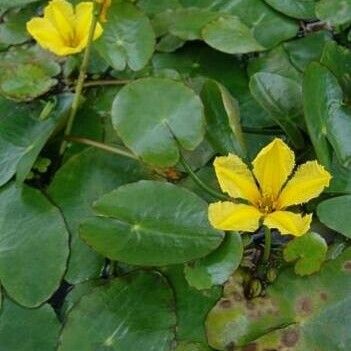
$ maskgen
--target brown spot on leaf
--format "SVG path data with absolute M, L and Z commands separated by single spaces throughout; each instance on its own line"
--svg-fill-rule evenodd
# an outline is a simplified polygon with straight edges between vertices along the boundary
M 256 343 L 252 343 L 248 345 L 243 348 L 242 351 L 255 351 L 259 350 L 257 349 L 257 345 Z
M 220 301 L 220 306 L 223 308 L 230 308 L 232 304 L 231 300 L 227 299 L 223 299 L 225 300 Z
M 329 298 L 328 297 L 327 293 L 323 292 L 321 292 L 320 295 L 321 300 L 325 301 Z
M 343 266 L 343 270 L 349 272 L 351 272 L 351 261 L 349 260 L 350 261 L 346 261 Z
M 288 330 L 283 332 L 282 338 L 281 340 L 284 346 L 290 347 L 295 346 L 299 339 L 299 333 L 297 330 L 293 329 L 292 330 Z
M 311 314 L 313 310 L 313 305 L 311 299 L 307 297 L 304 297 L 298 301 L 298 310 L 304 314 Z

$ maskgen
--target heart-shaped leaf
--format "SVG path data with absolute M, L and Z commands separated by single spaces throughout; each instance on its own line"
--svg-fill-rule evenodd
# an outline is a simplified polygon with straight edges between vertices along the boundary
M 178 161 L 179 157 L 178 144 L 175 138 L 185 150 L 194 150 L 202 141 L 204 134 L 204 124 L 203 107 L 200 99 L 193 91 L 181 83 L 167 79 L 155 78 L 144 78 L 136 81 L 124 87 L 116 96 L 112 109 L 112 119 L 114 127 L 125 144 L 137 155 L 141 157 L 144 161 L 153 165 L 163 167 L 175 165 Z
M 131 264 L 153 266 L 159 266 L 186 262 L 206 255 L 218 247 L 223 238 L 223 233 L 212 228 L 208 222 L 207 213 L 207 204 L 194 194 L 189 191 L 171 184 L 152 181 L 140 181 L 140 182 L 123 186 L 104 196 L 93 205 L 99 217 L 89 219 L 81 225 L 81 237 L 93 248 L 105 257 Z
M 155 46 L 155 35 L 148 17 L 145 15 L 131 3 L 126 1 L 113 1 L 107 12 L 107 21 L 104 25 L 104 32 L 101 38 L 95 44 L 96 47 L 100 54 L 111 66 L 117 70 L 124 70 L 127 65 L 134 71 L 140 70 L 147 64 L 153 53 Z

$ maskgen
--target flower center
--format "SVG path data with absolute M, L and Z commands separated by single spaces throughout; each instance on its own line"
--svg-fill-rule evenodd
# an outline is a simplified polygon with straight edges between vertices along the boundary
M 277 206 L 277 202 L 273 195 L 263 195 L 259 201 L 258 202 L 258 208 L 262 213 L 266 214 L 274 212 Z

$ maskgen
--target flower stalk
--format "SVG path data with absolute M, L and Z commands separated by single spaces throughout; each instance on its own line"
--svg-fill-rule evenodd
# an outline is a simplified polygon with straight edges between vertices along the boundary
M 95 7 L 97 6 L 93 2 L 93 17 L 90 26 L 88 37 L 87 45 L 84 52 L 83 59 L 80 69 L 78 79 L 76 85 L 74 98 L 71 107 L 66 126 L 64 133 L 64 138 L 61 144 L 59 152 L 61 156 L 64 154 L 67 147 L 68 142 L 66 137 L 71 133 L 75 118 L 78 110 L 81 97 L 88 68 L 91 51 L 91 46 L 94 39 L 94 34 L 97 26 L 100 13 L 100 9 Z
M 271 249 L 272 241 L 272 234 L 270 228 L 269 228 L 266 226 L 264 226 L 264 237 L 265 239 L 264 244 L 263 263 L 267 263 L 269 261 Z

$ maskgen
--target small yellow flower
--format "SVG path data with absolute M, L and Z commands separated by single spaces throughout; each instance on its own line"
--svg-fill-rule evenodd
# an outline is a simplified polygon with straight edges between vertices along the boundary
M 102 7 L 100 15 L 100 19 L 102 22 L 106 22 L 107 20 L 107 11 L 108 9 L 111 5 L 111 0 L 95 0 L 100 4 L 102 4 Z
M 74 8 L 67 0 L 52 0 L 44 10 L 44 18 L 37 17 L 30 20 L 27 24 L 27 30 L 36 41 L 44 48 L 60 56 L 64 56 L 81 52 L 87 45 L 90 27 L 93 17 L 93 2 L 81 2 Z M 94 40 L 101 36 L 103 29 L 98 22 L 94 35 Z
M 253 174 L 245 164 L 238 156 L 231 154 L 227 156 L 216 158 L 214 164 L 216 174 L 222 190 L 227 193 L 234 199 L 240 198 L 248 203 L 220 202 L 209 204 L 209 219 L 214 228 L 223 230 L 255 232 L 258 228 L 262 219 L 266 227 L 278 229 L 283 234 L 291 234 L 297 236 L 301 236 L 309 230 L 313 214 L 303 215 L 284 210 L 291 206 L 304 203 L 321 194 L 325 187 L 329 186 L 331 175 L 316 161 L 310 161 L 298 167 L 293 177 L 287 182 L 295 166 L 295 157 L 293 152 L 281 139 L 277 138 L 261 150 L 253 162 Z

